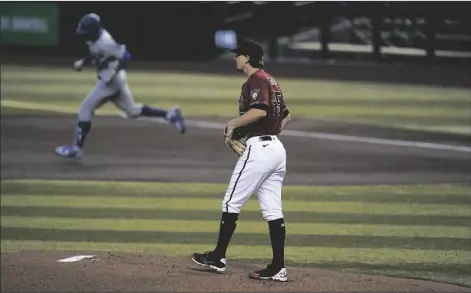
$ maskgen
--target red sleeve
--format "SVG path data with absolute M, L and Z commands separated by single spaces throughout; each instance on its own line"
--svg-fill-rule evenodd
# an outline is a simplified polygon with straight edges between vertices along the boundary
M 250 81 L 249 86 L 249 90 L 250 108 L 256 108 L 264 110 L 267 110 L 269 106 L 269 95 L 270 89 L 268 83 L 264 79 L 257 77 L 253 77 Z

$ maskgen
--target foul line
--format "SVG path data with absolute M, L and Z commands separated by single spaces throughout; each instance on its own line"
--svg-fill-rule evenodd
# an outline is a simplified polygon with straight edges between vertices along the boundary
M 286 136 L 321 139 L 328 140 L 352 142 L 375 144 L 394 146 L 412 147 L 433 149 L 466 152 L 471 153 L 471 147 L 463 146 L 421 142 L 398 140 L 375 138 L 355 136 L 341 135 L 325 133 L 290 130 L 286 130 L 282 132 L 281 136 Z M 225 126 L 225 124 L 219 123 L 200 121 L 186 120 L 187 125 L 201 128 L 222 130 Z M 168 123 L 165 121 L 154 118 L 140 117 L 138 120 L 148 121 L 158 123 Z
M 280 135 L 285 136 L 341 141 L 374 144 L 394 146 L 422 148 L 440 150 L 463 152 L 471 153 L 471 147 L 464 146 L 422 142 L 413 141 L 397 140 L 355 136 L 333 134 L 316 132 L 312 132 L 292 130 L 286 130 Z M 9 100 L 2 100 L 1 103 L 2 107 L 8 107 L 33 110 L 45 111 L 74 114 L 79 110 L 73 109 L 69 107 L 45 105 L 44 104 Z M 186 125 L 201 128 L 222 130 L 225 125 L 221 123 L 210 122 L 204 121 L 186 120 Z M 155 122 L 154 123 L 168 124 L 165 120 L 157 118 L 140 117 L 136 120 Z M 107 116 L 111 114 L 116 115 L 116 111 L 105 111 L 101 110 L 95 114 L 102 116 Z M 121 112 L 119 116 L 126 119 L 126 115 Z

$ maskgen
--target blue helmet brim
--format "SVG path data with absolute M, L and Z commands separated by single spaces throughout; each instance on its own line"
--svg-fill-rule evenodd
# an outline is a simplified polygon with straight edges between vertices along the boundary
M 78 35 L 83 35 L 87 34 L 87 31 L 84 30 L 80 28 L 77 28 L 76 33 Z

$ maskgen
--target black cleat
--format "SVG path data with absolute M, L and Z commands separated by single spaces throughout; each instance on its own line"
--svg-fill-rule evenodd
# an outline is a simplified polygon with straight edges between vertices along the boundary
M 287 273 L 287 271 L 285 267 L 280 268 L 275 267 L 270 264 L 265 268 L 261 270 L 252 272 L 249 274 L 249 278 L 255 279 L 258 280 L 272 280 L 276 281 L 285 282 L 288 280 Z
M 191 257 L 193 261 L 199 265 L 207 267 L 209 267 L 213 270 L 220 273 L 224 272 L 226 267 L 226 259 L 224 258 L 219 258 L 214 256 L 213 252 L 209 251 L 206 252 L 202 254 L 198 253 L 194 253 Z

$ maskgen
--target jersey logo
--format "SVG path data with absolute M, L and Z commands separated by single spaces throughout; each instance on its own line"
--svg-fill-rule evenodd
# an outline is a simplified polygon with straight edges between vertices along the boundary
M 273 77 L 269 77 L 268 80 L 271 86 L 277 86 L 277 82 L 276 81 Z
M 250 96 L 253 97 L 251 98 L 255 100 L 257 97 L 260 91 L 260 89 L 254 89 L 250 91 Z

